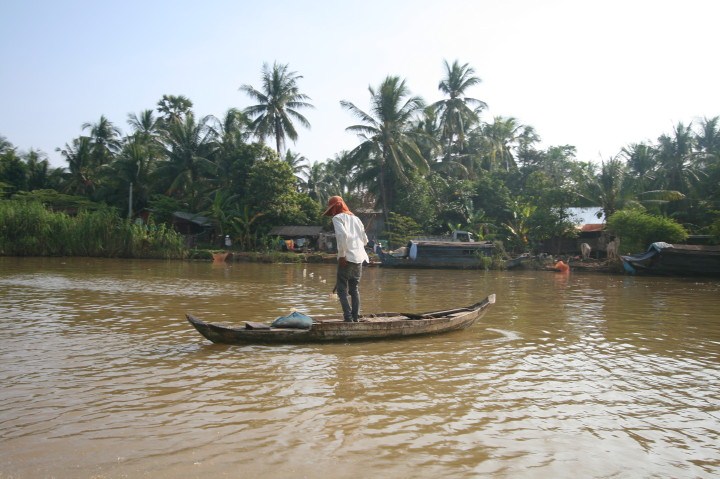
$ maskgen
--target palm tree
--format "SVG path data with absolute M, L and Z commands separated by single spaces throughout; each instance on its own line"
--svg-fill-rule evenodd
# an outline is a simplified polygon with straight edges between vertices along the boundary
M 126 143 L 132 143 L 142 146 L 151 163 L 158 159 L 161 155 L 162 151 L 162 119 L 154 117 L 153 110 L 143 110 L 139 115 L 129 113 L 127 122 L 133 129 L 132 136 L 126 139 Z M 155 165 L 149 164 L 147 169 L 151 169 Z
M 446 156 L 450 157 L 453 152 L 453 146 L 458 152 L 465 143 L 465 134 L 472 126 L 479 121 L 478 112 L 488 107 L 485 102 L 465 96 L 468 89 L 481 83 L 481 78 L 474 76 L 475 70 L 467 64 L 460 65 L 456 59 L 451 66 L 445 59 L 444 64 L 446 76 L 439 84 L 438 89 L 449 97 L 432 105 L 439 119 L 441 127 L 441 139 L 447 146 Z
M 230 108 L 221 120 L 216 120 L 211 128 L 218 144 L 215 158 L 216 168 L 216 189 L 231 189 L 235 193 L 239 193 L 239 185 L 232 184 L 241 170 L 246 171 L 250 165 L 242 164 L 243 150 L 250 135 L 249 126 L 250 122 L 244 113 L 235 108 Z
M 408 181 L 404 170 L 418 168 L 425 170 L 428 165 L 421 153 L 417 143 L 422 134 L 412 128 L 414 116 L 422 111 L 425 105 L 419 96 L 411 96 L 405 82 L 396 76 L 388 76 L 377 89 L 369 87 L 371 98 L 371 113 L 365 113 L 349 101 L 341 101 L 341 106 L 359 118 L 363 123 L 346 128 L 346 131 L 356 133 L 362 141 L 350 154 L 357 162 L 366 162 L 366 168 L 373 168 L 377 171 L 376 175 L 381 205 L 387 222 L 390 208 L 392 204 L 392 192 L 398 185 L 390 183 L 391 177 L 401 182 Z
M 713 161 L 717 161 L 720 157 L 720 117 L 717 116 L 710 119 L 704 118 L 700 126 L 700 132 L 697 136 L 697 147 L 704 157 L 704 163 L 709 163 Z
M 606 219 L 610 217 L 617 211 L 631 205 L 641 205 L 647 208 L 666 204 L 671 201 L 676 201 L 684 198 L 683 194 L 674 190 L 661 189 L 648 191 L 644 190 L 636 191 L 628 180 L 630 178 L 628 173 L 629 167 L 623 160 L 623 151 L 606 162 L 601 161 L 600 172 L 596 173 L 595 169 L 591 168 L 584 171 L 584 179 L 580 196 L 593 204 L 601 207 Z
M 425 108 L 422 115 L 417 118 L 413 123 L 412 128 L 418 132 L 416 142 L 423 156 L 433 166 L 441 164 L 441 162 L 449 160 L 449 156 L 444 154 L 443 147 L 439 140 L 442 136 L 442 126 L 438 117 L 436 109 L 432 105 Z
M 24 155 L 27 168 L 27 187 L 29 192 L 38 189 L 44 189 L 53 187 L 50 180 L 51 176 L 50 171 L 50 165 L 46 155 L 43 153 L 32 149 L 25 155 Z
M 305 179 L 309 172 L 308 159 L 299 153 L 295 153 L 288 149 L 285 154 L 284 161 L 289 164 L 298 182 L 298 185 L 303 189 L 306 182 Z
M 538 138 L 533 128 L 519 123 L 517 119 L 513 117 L 506 117 L 496 116 L 492 124 L 486 124 L 481 129 L 482 139 L 485 145 L 484 152 L 487 156 L 487 162 L 488 170 L 493 171 L 498 165 L 502 165 L 506 172 L 518 167 L 513 152 L 513 151 L 527 146 L 537 141 Z
M 706 199 L 703 201 L 714 201 L 717 206 L 720 192 L 720 118 L 716 116 L 711 119 L 704 118 L 700 126 L 700 132 L 697 136 L 697 146 L 700 153 L 701 160 L 700 164 L 706 177 L 701 188 L 698 192 L 698 197 Z
M 4 152 L 0 155 L 0 198 L 9 197 L 18 192 L 27 191 L 27 166 L 17 152 L 16 148 L 6 148 Z
M 111 122 L 102 114 L 99 121 L 96 124 L 86 123 L 82 125 L 83 130 L 90 129 L 90 137 L 92 149 L 92 156 L 95 166 L 98 167 L 109 164 L 114 158 L 114 156 L 120 149 L 122 143 L 120 139 L 122 134 L 121 130 Z
M 95 176 L 96 170 L 92 161 L 92 144 L 90 138 L 86 136 L 82 136 L 74 139 L 70 145 L 66 144 L 64 149 L 58 148 L 56 149 L 68 163 L 67 181 L 63 190 L 68 193 L 86 195 L 93 192 L 96 186 L 96 180 Z
M 188 199 L 190 208 L 196 209 L 200 208 L 201 192 L 209 175 L 211 177 L 217 165 L 211 159 L 217 148 L 214 131 L 207 126 L 211 117 L 207 116 L 196 121 L 192 113 L 188 113 L 183 122 L 178 121 L 167 125 L 168 129 L 164 139 L 164 152 L 166 160 L 161 163 L 157 171 L 159 178 L 169 184 L 167 190 L 169 194 Z
M 259 103 L 245 109 L 245 114 L 254 119 L 251 126 L 257 137 L 263 141 L 267 138 L 275 137 L 277 155 L 281 157 L 281 149 L 285 143 L 286 137 L 296 142 L 298 135 L 292 120 L 298 121 L 305 128 L 310 128 L 310 123 L 297 109 L 315 107 L 306 101 L 311 99 L 299 91 L 297 81 L 303 77 L 294 72 L 288 71 L 288 65 L 282 65 L 275 62 L 271 68 L 265 63 L 262 69 L 262 87 L 259 91 L 250 85 L 242 85 L 239 89 Z
M 111 170 L 113 187 L 110 196 L 116 196 L 118 200 L 126 198 L 126 194 L 131 185 L 133 193 L 132 211 L 136 211 L 147 206 L 150 197 L 152 183 L 150 178 L 158 161 L 158 147 L 147 143 L 142 136 L 137 135 L 128 138 L 113 164 Z
M 135 114 L 128 114 L 127 124 L 132 127 L 133 131 L 132 135 L 141 139 L 145 143 L 149 144 L 157 141 L 160 134 L 160 119 L 156 118 L 153 113 L 153 110 L 145 109 L 139 115 Z
M 215 190 L 210 196 L 210 203 L 207 210 L 201 212 L 202 215 L 208 217 L 213 220 L 218 229 L 218 234 L 223 237 L 232 230 L 235 218 L 240 216 L 240 211 L 238 208 L 238 199 L 236 195 L 232 195 L 228 190 Z M 237 237 L 233 237 L 232 240 L 237 240 Z
M 663 178 L 665 188 L 683 192 L 687 192 L 691 186 L 691 182 L 698 179 L 696 169 L 694 168 L 693 159 L 694 136 L 690 125 L 686 127 L 681 121 L 674 129 L 674 136 L 663 135 L 658 139 L 659 143 L 658 156 L 660 173 L 659 177 Z
M 663 212 L 668 215 L 676 217 L 680 221 L 690 221 L 691 207 L 694 201 L 702 198 L 702 186 L 701 177 L 705 177 L 706 173 L 702 168 L 705 160 L 705 155 L 697 151 L 696 146 L 698 139 L 692 129 L 692 124 L 686 126 L 680 121 L 674 129 L 673 136 L 663 135 L 659 138 L 658 155 L 659 168 L 658 175 L 660 182 L 660 189 L 667 190 L 684 197 L 690 197 L 689 201 L 669 203 Z
M 233 148 L 239 145 L 244 144 L 248 141 L 252 133 L 250 129 L 250 120 L 243 112 L 236 108 L 230 108 L 222 119 L 217 124 L 214 128 L 217 136 L 223 144 Z
M 193 102 L 186 97 L 181 95 L 177 96 L 173 95 L 163 95 L 162 99 L 157 103 L 158 107 L 157 110 L 162 116 L 162 121 L 167 124 L 184 121 L 186 116 L 192 112 Z
M 602 160 L 599 174 L 595 174 L 594 169 L 585 171 L 584 191 L 580 196 L 601 207 L 605 218 L 608 218 L 627 203 L 631 196 L 627 188 L 625 183 L 627 167 L 619 154 L 606 162 Z
M 311 165 L 308 172 L 305 190 L 310 197 L 319 203 L 324 207 L 330 197 L 339 194 L 343 195 L 342 187 L 338 178 L 334 173 L 335 166 L 332 159 L 325 162 L 316 162 Z M 345 174 L 341 176 L 345 179 Z
M 8 141 L 6 137 L 0 135 L 0 154 L 4 153 L 9 150 L 14 148 L 13 144 L 9 141 Z
M 627 158 L 628 173 L 635 183 L 638 192 L 646 191 L 647 187 L 655 182 L 656 177 L 655 174 L 657 167 L 656 149 L 643 143 L 636 143 L 622 149 L 621 154 Z

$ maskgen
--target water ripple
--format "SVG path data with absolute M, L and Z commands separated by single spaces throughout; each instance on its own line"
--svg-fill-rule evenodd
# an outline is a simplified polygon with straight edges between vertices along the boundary
M 235 266 L 219 270 L 203 264 L 99 262 L 44 261 L 41 273 L 0 258 L 0 310 L 4 319 L 0 337 L 0 477 L 76 477 L 79 469 L 89 477 L 166 477 L 231 476 L 238 470 L 255 477 L 455 477 L 714 477 L 720 474 L 720 369 L 719 284 L 575 275 L 560 281 L 544 272 L 513 274 L 367 271 L 363 285 L 366 309 L 432 309 L 441 297 L 448 304 L 464 304 L 492 289 L 499 301 L 482 323 L 466 331 L 434 337 L 388 342 L 297 346 L 212 346 L 193 331 L 182 317 L 187 309 L 226 322 L 271 318 L 296 307 L 314 314 L 338 310 L 335 300 L 326 296 L 332 268 L 291 265 Z

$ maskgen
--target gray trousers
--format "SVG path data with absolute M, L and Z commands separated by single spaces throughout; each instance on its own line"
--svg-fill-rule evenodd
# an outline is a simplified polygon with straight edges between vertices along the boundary
M 349 261 L 345 267 L 338 265 L 337 274 L 337 292 L 343 311 L 343 316 L 345 321 L 358 321 L 360 306 L 360 298 L 358 286 L 362 272 L 362 265 L 357 263 L 350 263 Z M 349 294 L 350 302 L 348 299 Z

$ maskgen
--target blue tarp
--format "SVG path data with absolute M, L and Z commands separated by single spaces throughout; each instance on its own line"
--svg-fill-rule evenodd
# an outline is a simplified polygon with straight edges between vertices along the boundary
M 626 255 L 621 257 L 625 271 L 632 273 L 636 273 L 636 267 L 642 267 L 646 261 L 655 256 L 664 249 L 673 247 L 674 245 L 663 242 L 655 242 L 649 246 L 646 252 L 633 255 Z
M 303 329 L 310 329 L 313 322 L 312 318 L 299 312 L 294 312 L 288 315 L 276 318 L 271 324 L 272 327 L 280 328 Z

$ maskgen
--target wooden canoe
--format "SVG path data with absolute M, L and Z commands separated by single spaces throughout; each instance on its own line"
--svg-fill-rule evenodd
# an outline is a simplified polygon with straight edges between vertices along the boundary
M 310 329 L 296 329 L 271 327 L 267 324 L 246 322 L 244 327 L 230 327 L 205 322 L 190 314 L 186 314 L 188 321 L 206 338 L 214 343 L 229 344 L 264 343 L 301 343 L 399 338 L 420 335 L 435 334 L 464 329 L 470 326 L 480 319 L 495 302 L 495 295 L 491 294 L 484 300 L 470 306 L 416 314 L 390 312 L 362 315 L 359 322 L 344 322 L 341 315 L 313 316 L 313 323 Z

